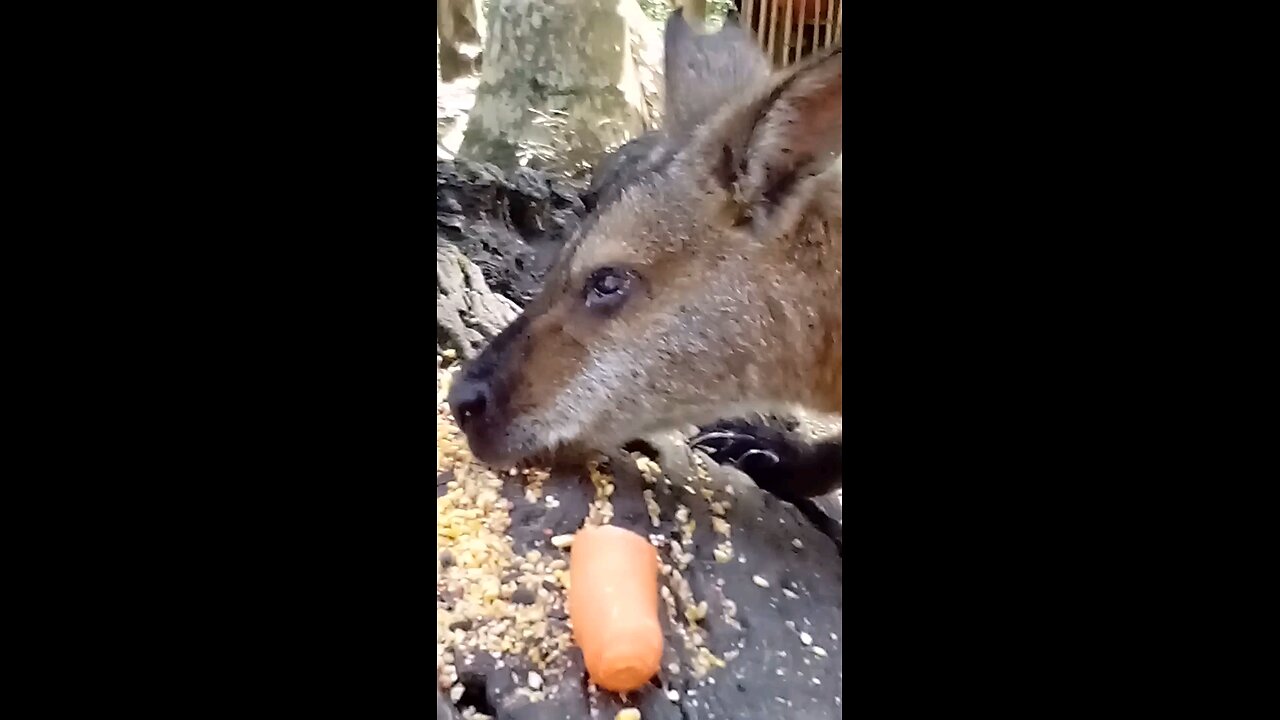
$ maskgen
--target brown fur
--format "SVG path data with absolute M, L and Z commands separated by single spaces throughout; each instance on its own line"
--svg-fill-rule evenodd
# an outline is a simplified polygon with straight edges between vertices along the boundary
M 824 412 L 841 412 L 842 368 L 842 176 L 839 160 L 842 144 L 842 52 L 839 47 L 774 78 L 762 71 L 724 73 L 734 84 L 728 96 L 719 87 L 720 108 L 706 108 L 708 93 L 684 77 L 678 89 L 696 96 L 685 109 L 670 114 L 694 126 L 677 128 L 656 140 L 643 165 L 629 173 L 627 185 L 609 194 L 573 237 L 539 297 L 466 371 L 454 394 L 455 414 L 466 393 L 486 398 L 473 418 L 461 418 L 476 455 L 489 461 L 512 460 L 568 442 L 604 445 L 683 423 L 699 424 L 747 410 L 774 410 L 800 405 Z M 669 32 L 668 39 L 693 44 L 671 56 L 689 58 L 714 47 L 723 57 L 704 57 L 689 67 L 714 68 L 716 62 L 753 64 L 759 51 L 745 39 Z M 590 305 L 594 274 L 602 268 L 618 268 L 632 279 L 617 306 Z M 667 104 L 683 102 L 674 94 Z

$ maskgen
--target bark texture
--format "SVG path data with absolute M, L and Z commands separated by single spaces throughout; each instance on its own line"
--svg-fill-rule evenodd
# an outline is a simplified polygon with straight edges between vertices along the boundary
M 483 45 L 485 26 L 481 0 L 437 0 L 437 43 L 439 79 L 449 83 L 462 75 L 478 71 L 478 58 L 473 58 L 462 52 L 462 45 Z
M 504 169 L 521 165 L 565 170 L 585 167 L 605 150 L 636 136 L 654 124 L 653 111 L 645 89 L 653 86 L 645 48 L 653 43 L 655 29 L 633 0 L 493 0 L 489 13 L 489 27 L 481 78 L 460 153 L 462 157 L 490 162 Z

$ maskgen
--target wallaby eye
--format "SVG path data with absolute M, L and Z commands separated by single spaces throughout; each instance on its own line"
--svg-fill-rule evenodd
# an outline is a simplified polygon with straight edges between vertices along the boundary
M 618 268 L 605 267 L 597 269 L 588 277 L 584 291 L 585 300 L 588 307 L 595 308 L 611 309 L 619 306 L 626 297 L 636 277 L 634 272 Z

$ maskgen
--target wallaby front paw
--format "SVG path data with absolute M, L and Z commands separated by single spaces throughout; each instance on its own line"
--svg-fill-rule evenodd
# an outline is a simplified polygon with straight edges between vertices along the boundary
M 745 473 L 761 488 L 778 495 L 786 495 L 785 488 L 788 480 L 799 469 L 802 453 L 797 441 L 785 433 L 764 426 L 754 425 L 738 420 L 719 421 L 702 429 L 690 442 L 690 446 L 705 452 L 719 464 L 733 466 Z
M 733 466 L 744 472 L 762 489 L 792 504 L 822 532 L 834 541 L 838 552 L 842 554 L 842 524 L 828 516 L 810 498 L 826 494 L 841 484 L 841 445 L 838 439 L 812 445 L 789 433 L 739 420 L 719 421 L 704 428 L 690 441 L 690 446 L 704 451 L 719 464 Z

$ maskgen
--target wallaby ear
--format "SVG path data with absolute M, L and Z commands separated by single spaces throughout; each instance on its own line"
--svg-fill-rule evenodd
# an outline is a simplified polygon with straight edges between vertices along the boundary
M 801 63 L 790 72 L 780 76 L 768 91 L 756 96 L 755 100 L 716 120 L 715 127 L 707 129 L 700 144 L 705 166 L 713 169 L 713 178 L 733 195 L 741 221 L 767 213 L 770 206 L 780 205 L 801 180 L 827 171 L 842 153 L 842 45 Z
M 664 38 L 665 107 L 663 128 L 669 136 L 687 135 L 722 106 L 763 84 L 770 74 L 770 66 L 760 49 L 735 22 L 727 21 L 716 34 L 703 34 L 691 27 L 683 16 L 683 7 L 672 12 L 667 22 Z

